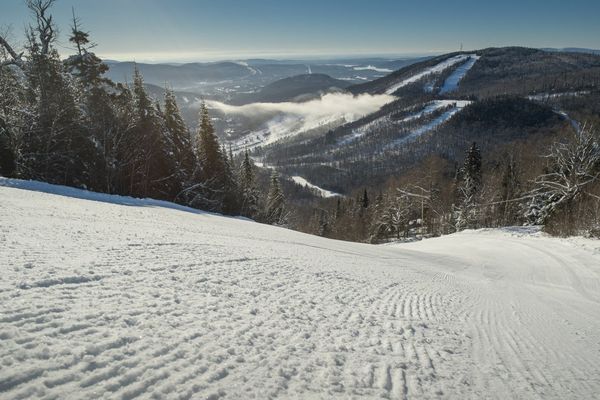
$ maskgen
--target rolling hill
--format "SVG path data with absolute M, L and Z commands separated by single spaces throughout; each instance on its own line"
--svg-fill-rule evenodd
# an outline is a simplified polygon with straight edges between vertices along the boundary
M 324 74 L 304 74 L 282 79 L 269 84 L 254 93 L 242 94 L 233 99 L 230 103 L 236 105 L 240 105 L 252 103 L 265 102 L 273 103 L 289 101 L 306 101 L 319 96 L 323 93 L 330 92 L 339 92 L 351 85 L 351 82 L 336 79 Z

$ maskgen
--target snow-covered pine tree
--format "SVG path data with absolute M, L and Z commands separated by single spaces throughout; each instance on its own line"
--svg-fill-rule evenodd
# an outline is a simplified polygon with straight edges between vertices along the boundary
M 241 194 L 241 215 L 251 218 L 255 218 L 258 212 L 259 194 L 256 184 L 254 165 L 247 151 L 245 151 L 243 160 L 240 166 L 238 178 L 239 189 Z
M 521 186 L 517 166 L 514 157 L 510 156 L 505 164 L 500 189 L 500 203 L 498 206 L 498 225 L 505 226 L 515 224 L 519 219 L 519 205 L 514 200 L 521 196 Z
M 482 164 L 480 151 L 475 141 L 467 151 L 463 166 L 459 173 L 458 196 L 458 206 L 455 206 L 454 214 L 456 230 L 461 230 L 469 228 L 476 228 L 478 219 L 478 196 L 480 192 L 482 181 L 481 166 Z
M 273 171 L 270 181 L 270 186 L 266 202 L 265 213 L 265 221 L 270 224 L 279 225 L 285 225 L 286 221 L 285 208 L 285 199 L 279 183 L 279 176 L 277 172 Z
M 402 235 L 407 233 L 408 226 L 411 213 L 412 204 L 410 198 L 406 195 L 402 193 L 397 193 L 399 194 L 393 197 L 386 196 L 382 197 L 381 205 L 375 208 L 380 211 L 374 213 L 371 229 L 370 242 L 376 242 L 393 237 L 400 239 Z
M 228 154 L 226 147 L 223 144 L 221 152 L 223 156 L 224 167 L 223 184 L 224 190 L 222 211 L 226 214 L 235 215 L 239 214 L 240 208 L 240 193 L 236 174 L 234 173 L 233 162 L 234 164 L 233 156 Z
M 172 159 L 164 130 L 163 122 L 159 111 L 151 100 L 144 87 L 142 75 L 136 67 L 134 71 L 133 94 L 134 127 L 128 136 L 126 146 L 133 156 L 130 161 L 129 166 L 130 194 L 140 197 L 151 197 L 155 198 L 173 200 L 174 186 Z
M 116 107 L 119 103 L 115 94 L 118 90 L 115 84 L 103 75 L 108 71 L 108 66 L 90 50 L 96 45 L 90 42 L 89 33 L 82 31 L 79 20 L 75 15 L 73 10 L 73 17 L 69 41 L 74 44 L 76 53 L 68 58 L 64 62 L 66 68 L 75 79 L 77 100 L 83 112 L 83 127 L 94 144 L 93 153 L 89 156 L 90 170 L 89 185 L 91 189 L 112 193 L 122 193 L 118 179 L 119 175 L 119 169 L 122 164 L 118 159 L 119 147 L 123 142 L 127 131 L 127 124 L 120 123 Z
M 7 176 L 15 176 L 17 171 L 17 158 L 20 138 L 22 134 L 23 120 L 25 116 L 23 112 L 25 108 L 25 90 L 15 71 L 7 65 L 0 67 L 0 95 L 0 175 Z M 0 48 L 0 65 L 3 61 L 8 59 L 4 54 L 4 48 Z
M 318 229 L 317 234 L 320 236 L 324 237 L 328 236 L 330 230 L 329 215 L 326 210 L 322 209 L 319 209 L 318 212 L 319 215 L 318 220 Z
M 56 38 L 56 28 L 53 22 L 52 16 L 47 13 L 52 1 L 37 0 L 26 2 L 35 19 L 35 25 L 30 28 L 27 35 L 27 62 L 21 63 L 26 81 L 27 91 L 26 97 L 28 105 L 19 154 L 19 163 L 20 175 L 27 178 L 74 186 L 88 186 L 90 166 L 88 157 L 93 149 L 93 144 L 83 127 L 81 109 L 77 106 L 75 86 L 71 76 L 67 73 L 53 44 Z
M 7 125 L 0 116 L 0 176 L 12 176 L 16 167 L 15 160 L 14 147 L 12 143 L 12 136 L 8 129 Z
M 176 195 L 187 187 L 193 185 L 193 180 L 194 170 L 197 163 L 196 157 L 193 150 L 190 132 L 182 117 L 173 91 L 169 89 L 165 89 L 164 100 L 164 122 L 170 148 L 169 152 L 172 157 L 173 175 L 175 183 L 175 196 L 176 200 L 183 200 Z
M 196 205 L 201 208 L 230 214 L 236 214 L 239 210 L 237 199 L 237 187 L 234 175 L 228 163 L 226 154 L 220 146 L 205 103 L 201 103 L 200 118 L 198 129 L 196 136 L 196 146 L 197 158 L 201 168 L 201 173 L 199 178 L 202 183 L 201 187 L 201 191 L 194 197 Z M 194 186 L 200 188 L 198 184 Z
M 365 188 L 362 196 L 360 201 L 362 208 L 366 209 L 367 208 L 369 207 L 370 201 L 368 196 L 367 189 Z

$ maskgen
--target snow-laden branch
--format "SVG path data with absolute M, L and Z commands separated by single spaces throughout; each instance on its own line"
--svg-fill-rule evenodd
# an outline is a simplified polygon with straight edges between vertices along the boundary
M 582 195 L 591 195 L 585 188 L 597 181 L 600 177 L 600 140 L 597 131 L 584 125 L 582 129 L 567 143 L 557 143 L 552 146 L 550 153 L 546 157 L 550 163 L 550 171 L 538 177 L 535 181 L 535 188 L 528 194 L 532 199 L 527 215 L 534 224 L 543 224 L 559 209 Z M 598 198 L 595 194 L 591 197 Z

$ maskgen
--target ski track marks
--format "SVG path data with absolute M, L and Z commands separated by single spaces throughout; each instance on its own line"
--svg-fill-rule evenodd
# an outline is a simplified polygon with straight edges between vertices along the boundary
M 3 271 L 0 288 L 0 398 L 155 399 L 378 398 L 401 399 L 426 398 L 592 398 L 599 391 L 600 361 L 599 255 L 577 247 L 557 246 L 558 241 L 542 238 L 515 238 L 503 234 L 469 233 L 407 245 L 372 246 L 328 240 L 237 219 L 156 207 L 126 206 L 0 187 L 0 266 Z M 507 259 L 489 257 L 501 239 Z M 512 266 L 513 261 L 534 257 L 538 261 Z M 464 245 L 467 251 L 454 251 Z

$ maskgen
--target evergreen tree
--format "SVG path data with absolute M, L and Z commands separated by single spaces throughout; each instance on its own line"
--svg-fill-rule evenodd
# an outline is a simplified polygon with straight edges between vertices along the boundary
M 342 217 L 343 213 L 344 210 L 343 210 L 341 198 L 338 196 L 336 200 L 336 206 L 334 215 L 334 219 L 337 221 L 338 220 Z
M 369 207 L 369 199 L 368 195 L 366 187 L 360 200 L 361 206 L 365 209 Z
M 270 186 L 266 202 L 265 215 L 265 221 L 270 224 L 279 225 L 283 225 L 286 223 L 285 208 L 285 199 L 280 186 L 278 172 L 273 171 L 270 182 Z
M 323 209 L 321 209 L 317 212 L 319 213 L 318 222 L 318 229 L 317 234 L 320 236 L 325 237 L 329 235 L 330 230 L 329 217 L 328 212 Z
M 43 180 L 48 182 L 76 186 L 86 186 L 89 181 L 90 163 L 89 156 L 93 150 L 93 144 L 83 127 L 81 110 L 77 105 L 74 85 L 70 76 L 65 72 L 57 51 L 53 47 L 55 29 L 51 17 L 45 14 L 47 10 L 34 8 L 37 24 L 28 32 L 28 62 L 24 72 L 27 83 L 27 96 L 28 110 L 20 148 L 19 161 L 20 174 L 26 178 Z M 36 4 L 31 3 L 32 8 Z
M 108 66 L 101 61 L 94 53 L 88 50 L 96 46 L 90 42 L 89 33 L 81 30 L 80 23 L 73 10 L 73 16 L 71 30 L 71 34 L 69 38 L 69 42 L 73 43 L 76 47 L 77 54 L 73 55 L 66 60 L 65 64 L 70 73 L 78 78 L 88 87 L 97 87 L 102 83 L 110 84 L 109 80 L 103 77 L 103 74 L 108 71 Z
M 468 150 L 462 167 L 460 171 L 460 177 L 458 189 L 459 199 L 459 204 L 455 209 L 455 225 L 457 230 L 462 230 L 468 228 L 477 228 L 478 213 L 477 209 L 478 205 L 478 198 L 481 188 L 481 158 L 480 151 L 476 143 L 473 143 Z
M 119 162 L 117 155 L 121 144 L 126 133 L 123 125 L 119 123 L 117 115 L 115 93 L 117 88 L 113 82 L 103 76 L 109 67 L 88 49 L 96 46 L 89 41 L 89 33 L 81 30 L 78 20 L 73 13 L 73 22 L 69 41 L 75 45 L 76 54 L 69 57 L 64 63 L 66 68 L 75 79 L 77 101 L 83 112 L 83 128 L 95 145 L 89 157 L 90 165 L 90 188 L 111 193 L 119 192 L 118 172 Z
M 511 155 L 504 167 L 500 190 L 501 202 L 498 208 L 501 225 L 505 226 L 513 224 L 518 221 L 518 212 L 519 214 L 518 204 L 512 201 L 514 199 L 520 197 L 520 182 L 516 165 L 515 159 Z
M 245 151 L 243 160 L 239 170 L 238 182 L 241 195 L 241 215 L 251 218 L 256 217 L 258 210 L 259 194 L 256 186 L 255 177 L 254 165 L 247 151 Z
M 165 89 L 164 122 L 172 159 L 172 165 L 174 169 L 172 174 L 176 183 L 174 193 L 176 196 L 187 187 L 193 185 L 193 177 L 194 171 L 197 161 L 193 150 L 190 133 L 182 117 L 173 92 L 173 90 Z
M 223 204 L 222 208 L 224 213 L 232 215 L 237 215 L 240 211 L 240 193 L 237 180 L 237 176 L 234 172 L 233 163 L 233 157 L 228 156 L 225 146 L 223 145 L 221 153 L 223 155 L 224 165 L 223 185 L 224 189 Z
M 160 112 L 155 106 L 145 90 L 142 76 L 136 66 L 134 71 L 133 94 L 133 112 L 134 124 L 126 145 L 127 149 L 132 155 L 129 161 L 129 170 L 130 194 L 139 197 L 150 197 L 173 200 L 173 194 L 176 190 L 176 180 L 172 173 L 174 169 L 165 132 L 162 123 Z
M 6 124 L 2 118 L 0 118 L 0 175 L 5 176 L 12 176 L 14 172 L 16 167 L 15 160 L 14 148 L 12 144 L 11 136 Z
M 200 121 L 197 134 L 197 157 L 202 168 L 201 179 L 204 184 L 203 195 L 197 198 L 203 202 L 202 207 L 213 211 L 217 211 L 229 214 L 237 214 L 239 210 L 237 198 L 237 188 L 233 172 L 228 162 L 226 154 L 219 145 L 206 105 L 203 103 L 200 110 Z
M 26 108 L 24 96 L 25 90 L 21 82 L 14 71 L 10 67 L 0 67 L 0 101 L 0 175 L 7 176 L 13 176 L 17 175 L 17 162 L 19 147 L 19 140 L 22 134 L 23 121 L 25 116 L 22 110 Z

